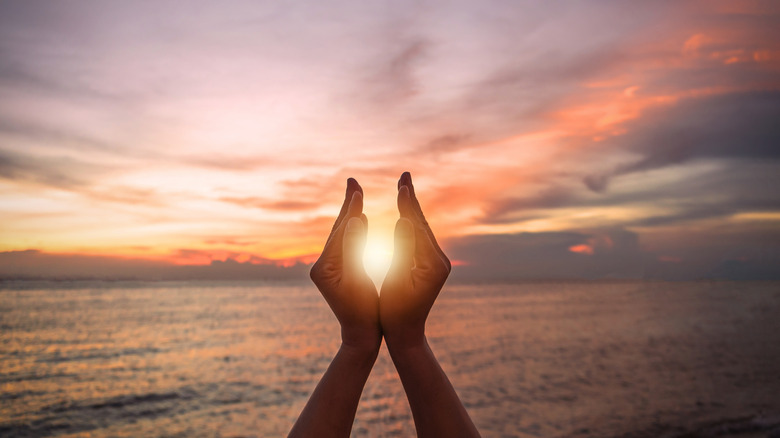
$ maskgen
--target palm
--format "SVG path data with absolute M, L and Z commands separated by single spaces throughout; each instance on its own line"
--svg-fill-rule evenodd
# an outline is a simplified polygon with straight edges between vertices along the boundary
M 414 194 L 410 176 L 405 173 L 399 182 L 398 206 L 401 216 L 396 227 L 396 244 L 393 265 L 382 286 L 380 298 L 380 318 L 385 337 L 400 342 L 412 342 L 424 335 L 425 320 L 450 272 L 450 262 L 439 247 L 424 217 Z
M 349 179 L 347 192 L 343 206 L 320 257 L 313 266 L 310 274 L 312 279 L 326 300 L 342 327 L 342 340 L 347 343 L 369 344 L 375 343 L 380 336 L 378 308 L 379 304 L 375 286 L 366 273 L 362 264 L 362 253 L 365 242 L 367 221 L 362 212 L 362 190 L 354 179 Z
M 378 297 L 374 284 L 362 268 L 339 260 L 322 260 L 322 272 L 318 277 L 313 267 L 315 281 L 324 297 L 341 324 L 349 326 L 367 326 L 377 322 L 376 310 L 378 306 Z

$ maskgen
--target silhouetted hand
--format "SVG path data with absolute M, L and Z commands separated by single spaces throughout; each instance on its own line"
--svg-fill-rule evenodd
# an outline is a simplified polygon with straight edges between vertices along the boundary
M 321 256 L 311 269 L 311 277 L 341 323 L 342 345 L 311 396 L 291 431 L 288 437 L 348 437 L 362 390 L 376 359 L 383 332 L 391 355 L 407 395 L 419 437 L 480 437 L 478 432 L 448 379 L 425 340 L 425 320 L 451 269 L 450 262 L 438 246 L 416 199 L 409 172 L 403 174 L 399 182 L 398 205 L 401 217 L 396 225 L 394 259 L 379 296 L 362 263 L 367 224 L 363 209 L 362 189 L 354 179 L 349 179 L 344 203 Z
M 401 217 L 396 224 L 393 262 L 382 285 L 380 297 L 380 319 L 387 347 L 406 392 L 415 423 L 418 438 L 452 437 L 476 438 L 480 435 L 446 375 L 436 359 L 425 338 L 425 322 L 433 305 L 451 270 L 451 263 L 438 245 L 417 201 L 409 172 L 404 172 L 398 183 L 398 207 Z
M 396 223 L 393 261 L 381 288 L 380 305 L 380 316 L 382 327 L 388 346 L 403 347 L 422 344 L 424 340 L 426 318 L 451 270 L 451 263 L 440 248 L 425 218 L 415 195 L 410 174 L 406 172 L 399 178 L 397 203 L 401 218 Z
M 354 178 L 349 178 L 347 184 L 346 195 L 343 205 L 322 253 L 311 269 L 310 276 L 336 316 L 341 326 L 342 343 L 347 346 L 368 350 L 377 349 L 381 343 L 381 331 L 379 323 L 378 297 L 375 286 L 365 271 L 362 260 L 367 230 L 367 218 L 362 212 L 363 206 L 363 190 Z
M 375 287 L 363 268 L 362 257 L 366 239 L 367 221 L 362 212 L 363 204 L 362 189 L 355 179 L 349 178 L 347 184 L 346 196 L 342 208 L 320 257 L 311 269 L 310 275 L 337 318 L 341 326 L 342 345 L 315 389 L 288 436 L 292 438 L 349 438 L 361 393 L 375 361 L 381 344 L 381 329 L 379 324 L 378 299 Z

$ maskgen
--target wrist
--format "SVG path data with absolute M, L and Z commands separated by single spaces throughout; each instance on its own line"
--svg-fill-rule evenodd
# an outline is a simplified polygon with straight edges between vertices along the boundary
M 351 361 L 358 364 L 362 363 L 370 368 L 373 364 L 378 356 L 381 343 L 375 346 L 369 345 L 358 345 L 350 343 L 345 343 L 343 341 L 339 349 L 339 354 L 343 354 L 351 358 Z
M 385 340 L 388 350 L 391 355 L 408 354 L 421 351 L 428 349 L 427 339 L 423 331 L 418 332 L 410 332 L 394 334 L 389 334 L 385 333 Z
M 382 340 L 382 336 L 379 329 L 351 329 L 343 327 L 341 328 L 342 347 L 355 352 L 369 355 L 378 353 Z

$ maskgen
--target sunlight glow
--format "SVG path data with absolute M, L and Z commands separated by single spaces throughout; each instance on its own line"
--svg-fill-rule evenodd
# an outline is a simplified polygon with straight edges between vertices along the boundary
M 369 235 L 364 252 L 363 260 L 365 269 L 370 278 L 379 286 L 383 280 L 391 264 L 393 252 L 392 242 L 377 236 L 373 236 Z

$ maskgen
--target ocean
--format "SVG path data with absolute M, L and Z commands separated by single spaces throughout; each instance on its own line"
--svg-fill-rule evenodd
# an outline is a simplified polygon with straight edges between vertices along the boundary
M 571 437 L 780 436 L 780 282 L 608 282 L 534 282 L 498 285 L 446 285 L 429 317 L 427 330 L 430 345 L 484 437 Z M 339 345 L 339 326 L 315 288 L 307 283 L 0 282 L 0 437 L 270 437 L 286 435 Z M 403 389 L 384 346 L 362 395 L 352 433 L 357 437 L 414 437 L 414 427 Z

